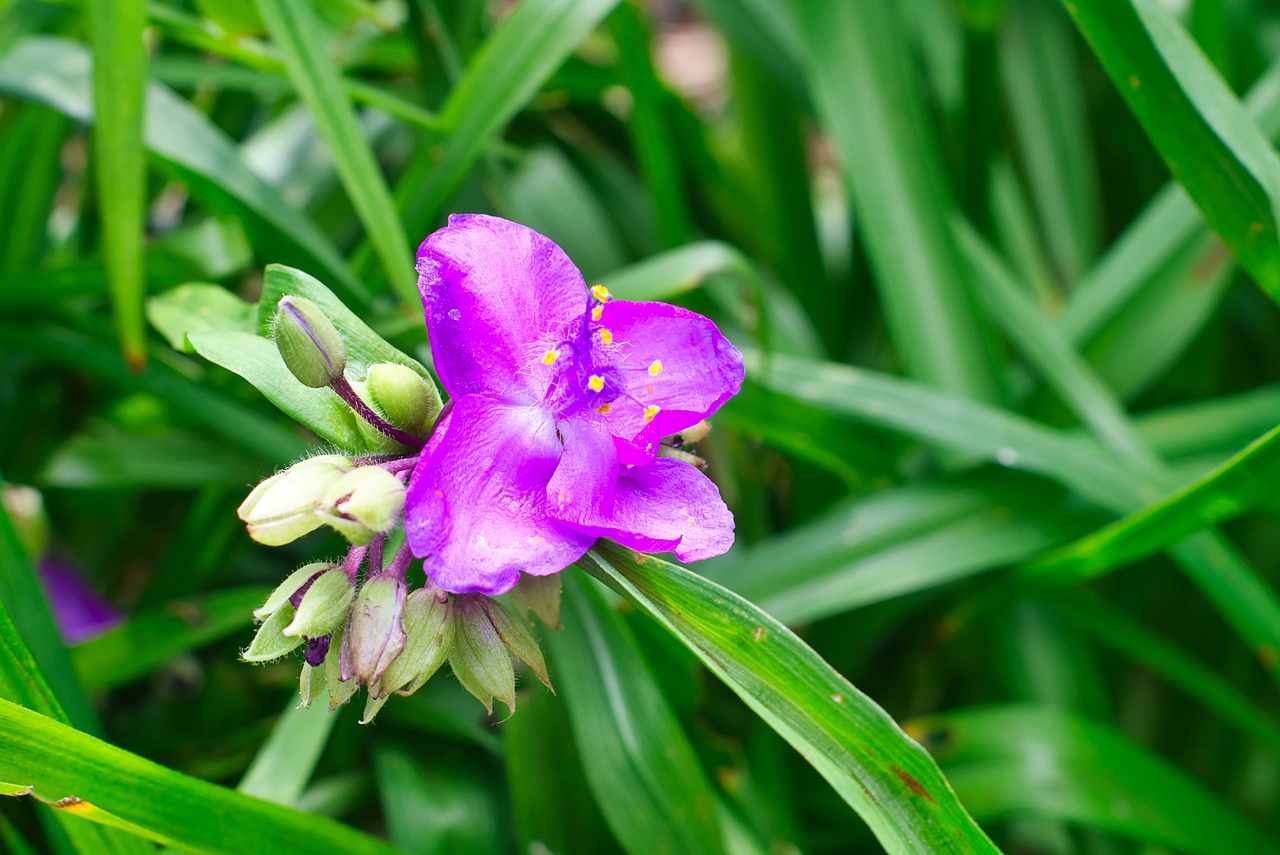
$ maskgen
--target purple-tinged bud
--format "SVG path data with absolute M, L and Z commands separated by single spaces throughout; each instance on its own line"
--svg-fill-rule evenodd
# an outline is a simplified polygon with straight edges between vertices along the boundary
M 391 424 L 415 435 L 425 437 L 440 412 L 442 405 L 439 393 L 434 385 L 409 367 L 396 363 L 377 363 L 369 367 L 365 381 L 370 398 L 382 415 Z
M 313 388 L 326 387 L 343 376 L 347 356 L 345 341 L 318 305 L 302 297 L 287 295 L 279 301 L 274 322 L 274 339 L 283 360 L 290 371 L 302 384 Z
M 455 596 L 453 618 L 456 625 L 453 644 L 449 653 L 449 661 L 453 672 L 465 689 L 482 702 L 491 715 L 494 698 L 503 702 L 514 715 L 516 705 L 514 671 L 510 653 L 492 622 L 484 595 L 464 594 Z
M 296 570 L 274 589 L 264 604 L 253 612 L 254 617 L 260 620 L 267 618 L 284 605 L 290 603 L 295 594 L 304 589 L 316 578 L 333 565 L 323 562 L 317 562 L 305 565 Z
M 329 488 L 353 466 L 350 460 L 338 455 L 325 455 L 304 460 L 260 483 L 249 495 L 238 509 L 239 518 L 245 522 L 250 536 L 258 542 L 271 546 L 286 544 L 320 527 L 323 522 L 316 512 L 324 501 Z
M 307 665 L 318 668 L 325 663 L 331 643 L 332 635 L 327 634 L 319 637 L 308 637 L 304 649 L 304 659 Z
M 511 592 L 513 600 L 522 613 L 532 612 L 549 628 L 555 630 L 560 629 L 561 577 L 558 573 L 545 576 L 536 576 L 523 573 Z
M 338 629 L 332 636 L 324 667 L 325 677 L 329 698 L 330 713 L 348 702 L 358 689 L 358 683 L 352 678 L 343 679 L 343 658 L 350 652 L 344 629 Z
M 397 524 L 404 510 L 406 495 L 405 487 L 396 476 L 379 466 L 364 466 L 352 470 L 330 484 L 320 514 L 323 521 L 356 545 L 363 545 L 379 534 L 387 532 Z
M 332 567 L 311 582 L 296 609 L 295 619 L 282 631 L 289 636 L 304 636 L 310 638 L 326 636 L 345 621 L 354 595 L 354 585 L 346 571 L 340 567 Z
M 365 582 L 355 600 L 346 629 L 349 638 L 351 669 L 358 683 L 368 686 L 377 682 L 405 646 L 406 638 L 402 617 L 407 598 L 406 584 L 397 574 L 382 573 Z
M 544 658 L 537 641 L 523 621 L 513 615 L 499 601 L 490 599 L 486 603 L 494 626 L 503 642 L 512 653 L 529 667 L 535 675 L 549 690 L 554 691 L 549 679 Z
M 266 662 L 281 658 L 303 644 L 303 638 L 286 636 L 282 632 L 294 617 L 294 607 L 287 602 L 272 613 L 261 626 L 248 648 L 240 655 L 245 662 Z

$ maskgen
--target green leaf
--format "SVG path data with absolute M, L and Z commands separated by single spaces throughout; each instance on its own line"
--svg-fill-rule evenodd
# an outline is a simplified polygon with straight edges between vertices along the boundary
M 143 145 L 143 110 L 147 73 L 147 52 L 142 38 L 146 17 L 144 0 L 90 0 L 89 7 L 89 27 L 94 58 L 93 71 L 94 112 L 97 118 L 93 146 L 98 201 L 103 233 L 103 249 L 120 338 L 128 363 L 140 369 L 146 358 L 142 305 L 144 292 L 143 245 L 145 231 L 146 171 Z
M 139 435 L 113 433 L 73 437 L 59 446 L 40 471 L 40 480 L 44 485 L 69 489 L 188 489 L 216 484 L 241 486 L 255 480 L 261 473 L 261 464 L 241 451 L 187 434 Z
M 370 299 L 367 289 L 355 278 L 328 237 L 317 226 L 291 206 L 247 166 L 234 142 L 203 114 L 165 88 L 153 83 L 147 89 L 143 144 L 187 183 L 190 191 L 216 209 L 225 209 L 230 198 L 238 209 L 276 234 L 300 257 L 342 286 L 345 294 L 367 304 Z M 35 35 L 23 39 L 0 58 L 0 92 L 44 104 L 81 122 L 89 122 L 94 118 L 90 100 L 90 54 L 82 45 L 63 39 Z
M 1012 473 L 988 470 L 939 481 L 880 491 L 839 506 L 818 519 L 700 565 L 701 572 L 758 605 L 780 621 L 793 625 L 815 621 L 910 593 L 929 590 L 1030 558 L 1092 525 L 1102 515 L 1081 507 L 1052 486 Z
M 272 341 L 252 333 L 205 331 L 188 336 L 191 345 L 200 356 L 237 374 L 248 381 L 270 401 L 295 420 L 339 448 L 348 451 L 362 451 L 368 446 L 356 423 L 357 418 L 346 403 L 328 388 L 310 388 L 301 384 L 286 367 Z
M 999 706 L 952 713 L 911 722 L 907 729 L 931 747 L 956 789 L 977 817 L 993 819 L 1018 813 L 1054 817 L 1191 853 L 1276 852 L 1275 841 L 1243 818 L 1217 796 L 1167 762 L 1107 726 L 1052 709 L 1030 706 Z
M 901 11 L 892 0 L 800 4 L 809 78 L 819 115 L 838 149 L 896 352 L 913 376 L 959 396 L 993 401 L 997 396 L 992 369 L 975 315 L 969 306 L 964 275 L 943 219 L 952 206 L 940 186 L 941 156 L 924 108 Z
M 1039 573 L 1060 573 L 1073 576 L 1088 576 L 1141 559 L 1201 530 L 1273 501 L 1276 497 L 1276 484 L 1280 482 L 1280 427 L 1264 435 L 1221 466 L 1185 488 L 1028 565 L 1028 570 Z
M 412 234 L 420 233 L 433 221 L 475 163 L 514 115 L 532 99 L 543 83 L 614 7 L 618 0 L 524 0 L 502 22 L 477 51 L 439 112 L 439 131 L 447 136 L 423 186 L 410 188 L 415 198 L 407 210 Z
M 842 677 L 780 622 L 742 598 L 680 567 L 606 543 L 589 553 L 580 565 L 631 602 L 675 636 L 748 705 L 805 757 L 870 826 L 882 846 L 890 853 L 999 852 L 968 815 L 928 754 L 909 739 L 885 712 Z
M 321 692 L 308 707 L 298 707 L 293 696 L 239 783 L 237 790 L 244 794 L 287 806 L 295 806 L 301 797 L 320 759 L 334 726 L 342 714 L 342 708 L 331 714 Z
M 742 252 L 728 244 L 715 241 L 701 241 L 655 255 L 609 274 L 600 281 L 618 298 L 639 301 L 660 301 L 669 300 L 699 287 L 714 273 L 731 273 L 740 276 L 749 282 L 758 283 L 759 277 L 754 265 Z
M 1241 264 L 1274 299 L 1280 300 L 1280 225 L 1276 219 L 1280 199 L 1280 157 L 1205 56 L 1165 9 L 1150 0 L 1074 0 L 1064 5 L 1173 174 Z
M 485 855 L 506 851 L 509 845 L 505 836 L 500 805 L 494 797 L 494 788 L 472 756 L 435 749 L 427 761 L 415 757 L 406 746 L 390 744 L 384 741 L 374 747 L 373 764 L 379 800 L 389 836 L 405 852 L 441 855 Z
M 75 671 L 86 688 L 92 690 L 114 687 L 145 676 L 173 658 L 192 651 L 247 628 L 253 623 L 253 610 L 268 592 L 261 585 L 224 590 L 198 597 L 174 601 L 161 606 L 139 611 L 118 627 L 76 646 L 71 653 Z
M 563 629 L 549 636 L 554 672 L 567 708 L 576 746 L 594 798 L 615 838 L 630 853 L 718 853 L 724 850 L 715 816 L 715 798 L 711 785 L 637 641 L 618 615 L 607 606 L 599 590 L 577 578 L 565 577 L 562 601 Z
M 397 849 L 328 818 L 303 814 L 181 774 L 6 701 L 0 700 L 0 766 L 6 770 L 5 776 L 35 786 L 35 796 L 49 803 L 73 796 L 80 800 L 72 806 L 77 817 L 107 824 L 116 819 L 143 831 L 151 840 L 192 850 L 240 855 L 246 852 L 287 855 L 303 850 L 359 853 L 394 853 Z
M 411 305 L 419 302 L 410 248 L 391 194 L 350 102 L 337 68 L 330 54 L 327 36 L 310 4 L 289 2 L 285 0 L 258 0 L 257 5 L 273 41 L 281 52 L 291 80 L 314 118 L 321 137 L 328 143 L 338 175 L 381 260 L 389 281 L 402 300 Z
M 207 330 L 253 332 L 257 329 L 257 306 L 243 300 L 220 286 L 202 283 L 188 283 L 168 290 L 147 300 L 146 311 L 148 320 L 166 339 L 175 350 L 194 353 L 186 339 L 187 334 Z

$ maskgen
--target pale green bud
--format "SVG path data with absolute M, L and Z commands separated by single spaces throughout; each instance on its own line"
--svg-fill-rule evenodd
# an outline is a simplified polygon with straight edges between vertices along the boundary
M 274 323 L 274 338 L 282 359 L 293 375 L 306 386 L 316 388 L 325 387 L 342 377 L 346 362 L 346 348 L 344 340 L 332 323 L 316 304 L 302 297 L 287 295 L 279 301 Z
M 308 709 L 313 699 L 318 698 L 325 689 L 326 681 L 324 664 L 314 667 L 304 662 L 300 675 L 299 688 L 300 706 Z
M 362 418 L 356 418 L 355 424 L 369 454 L 403 454 L 407 449 L 405 445 L 386 435 Z M 349 384 L 358 397 L 375 412 L 379 409 L 373 404 L 373 400 L 366 383 L 352 380 Z
M 324 522 L 336 530 L 354 544 L 361 545 L 394 527 L 400 518 L 405 504 L 406 490 L 398 478 L 377 465 L 355 468 L 329 484 L 320 515 Z
M 694 466 L 699 469 L 705 469 L 707 464 L 703 458 L 690 452 L 665 445 L 658 446 L 658 456 L 668 458 L 679 460 Z
M 531 611 L 550 629 L 560 629 L 561 577 L 559 573 L 543 576 L 535 576 L 527 574 L 522 574 L 516 586 L 512 589 L 511 594 L 515 603 L 523 613 Z
M 696 424 L 680 432 L 677 436 L 683 445 L 692 445 L 696 444 L 704 439 L 710 434 L 712 427 L 710 422 L 706 420 L 702 420 Z
M 296 610 L 295 618 L 282 632 L 288 636 L 304 636 L 310 638 L 317 638 L 328 634 L 345 621 L 354 595 L 354 585 L 346 571 L 340 567 L 333 567 L 314 580 L 303 596 Z
M 426 436 L 441 409 L 440 396 L 435 386 L 412 369 L 397 363 L 377 363 L 369 367 L 366 378 L 367 389 L 374 404 L 388 422 L 395 426 L 419 436 Z
M 403 616 L 406 639 L 405 647 L 384 673 L 380 682 L 380 692 L 386 695 L 396 691 L 405 696 L 412 695 L 434 675 L 448 657 L 454 634 L 454 623 L 451 619 L 452 605 L 450 598 L 444 591 L 434 586 L 413 591 L 408 597 Z
M 347 642 L 350 648 L 350 669 L 358 682 L 367 686 L 377 682 L 406 645 L 406 634 L 402 620 L 407 594 L 405 583 L 396 576 L 382 573 L 365 582 L 355 600 L 346 626 Z
M 549 679 L 544 658 L 539 646 L 529 629 L 521 620 L 513 615 L 497 600 L 490 600 L 486 603 L 493 624 L 503 642 L 512 653 L 529 667 L 535 675 L 546 687 L 554 692 Z
M 289 601 L 293 595 L 311 580 L 332 566 L 323 562 L 306 564 L 295 571 L 274 589 L 262 606 L 253 612 L 254 617 L 258 619 L 264 619 L 268 617 Z
M 512 714 L 516 710 L 514 670 L 510 653 L 495 627 L 485 603 L 486 598 L 480 595 L 460 595 L 454 598 L 454 621 L 456 625 L 453 644 L 449 653 L 449 661 L 453 672 L 465 689 L 482 702 L 491 714 L 494 698 L 503 702 Z
M 249 495 L 238 509 L 238 515 L 247 525 L 248 532 L 254 540 L 269 546 L 276 546 L 288 543 L 318 528 L 324 522 L 314 513 L 325 501 L 329 488 L 354 465 L 347 458 L 337 455 L 326 455 L 307 459 L 263 481 Z
M 280 607 L 262 624 L 250 645 L 240 656 L 245 662 L 266 662 L 281 658 L 301 645 L 304 640 L 300 637 L 291 637 L 283 635 L 283 631 L 293 618 L 295 609 L 287 602 Z

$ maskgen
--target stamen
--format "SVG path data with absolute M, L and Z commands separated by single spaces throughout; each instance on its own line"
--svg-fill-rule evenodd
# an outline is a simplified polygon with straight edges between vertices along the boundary
M 663 370 L 663 366 L 660 360 L 655 360 L 648 368 L 648 373 L 652 376 L 657 376 Z
M 588 388 L 594 392 L 600 392 L 604 389 L 605 383 L 604 378 L 600 375 L 591 375 L 588 380 Z
M 601 329 L 600 332 L 601 342 L 605 345 L 611 345 L 613 338 L 611 331 L 607 329 Z
M 611 406 L 609 403 L 605 403 L 596 409 L 596 412 L 602 414 L 606 414 L 610 412 Z
M 553 349 L 551 350 L 547 350 L 542 358 L 542 363 L 549 366 L 554 364 L 557 360 L 560 354 L 558 350 Z
M 644 409 L 644 420 L 648 422 L 652 421 L 660 411 L 660 407 L 656 405 L 650 405 Z
M 611 299 L 611 295 L 607 288 L 599 283 L 591 287 L 590 292 L 593 298 L 602 303 Z
M 601 318 L 603 310 L 603 304 L 598 304 L 592 309 L 591 316 L 593 321 L 599 321 Z

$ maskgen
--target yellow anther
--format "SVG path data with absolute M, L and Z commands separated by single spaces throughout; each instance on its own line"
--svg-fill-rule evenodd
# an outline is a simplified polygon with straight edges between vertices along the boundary
M 663 366 L 660 360 L 655 360 L 648 368 L 648 373 L 652 376 L 657 376 L 663 370 Z
M 558 350 L 553 349 L 551 350 L 547 350 L 542 358 L 543 364 L 550 366 L 556 362 L 560 354 Z
M 644 420 L 648 422 L 653 420 L 661 409 L 658 405 L 651 405 L 644 409 Z
M 603 377 L 599 375 L 590 375 L 587 386 L 592 392 L 599 392 L 603 390 L 605 385 L 605 382 Z
M 601 340 L 604 345 L 611 345 L 613 338 L 611 331 L 607 329 L 601 329 L 600 334 Z
M 595 410 L 597 413 L 606 414 L 610 412 L 611 404 L 605 403 Z
M 598 321 L 601 319 L 603 310 L 603 304 L 599 305 L 596 305 L 592 310 L 591 316 L 593 321 Z
M 599 283 L 590 288 L 591 296 L 598 301 L 603 302 L 607 301 L 611 299 L 611 295 L 607 288 Z

